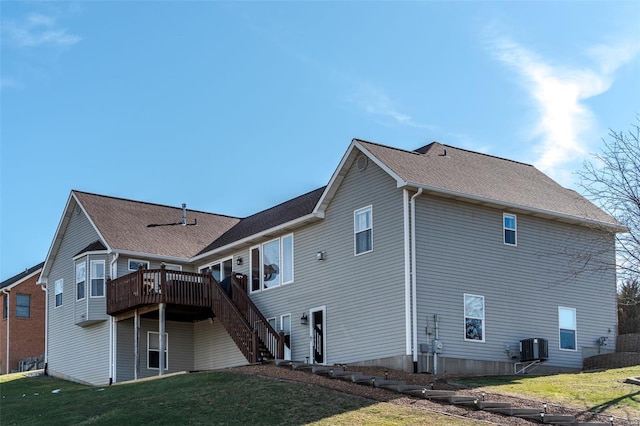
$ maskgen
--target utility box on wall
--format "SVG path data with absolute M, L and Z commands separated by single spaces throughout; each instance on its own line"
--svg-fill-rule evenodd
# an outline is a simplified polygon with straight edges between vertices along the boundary
M 524 362 L 525 361 L 535 361 L 537 360 L 544 361 L 548 359 L 548 343 L 547 339 L 539 338 L 528 338 L 520 341 L 520 360 Z

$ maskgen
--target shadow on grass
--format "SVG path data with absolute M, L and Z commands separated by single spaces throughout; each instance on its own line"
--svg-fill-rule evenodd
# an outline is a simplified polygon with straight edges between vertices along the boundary
M 601 413 L 608 409 L 613 407 L 617 407 L 623 403 L 628 403 L 624 405 L 631 405 L 630 403 L 632 402 L 640 405 L 640 391 L 637 392 L 618 397 L 597 405 L 591 407 L 586 411 Z
M 361 423 L 362 417 L 371 419 L 381 416 L 393 419 L 391 424 L 400 424 L 406 412 L 401 412 L 399 408 L 391 406 L 388 412 L 380 413 L 378 402 L 303 383 L 277 381 L 231 372 L 203 372 L 176 376 L 158 380 L 99 388 L 81 385 L 50 377 L 40 377 L 26 378 L 2 383 L 0 387 L 2 409 L 0 419 L 2 425 L 65 425 L 75 424 L 125 425 L 163 425 L 190 424 L 223 425 L 297 425 L 313 423 L 332 424 L 334 418 L 345 424 Z

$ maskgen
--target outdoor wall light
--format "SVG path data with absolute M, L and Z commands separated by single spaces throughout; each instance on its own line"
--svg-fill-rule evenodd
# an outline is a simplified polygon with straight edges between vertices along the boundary
M 308 317 L 306 313 L 303 313 L 301 318 L 300 319 L 301 325 L 307 325 L 308 323 Z
M 325 251 L 318 251 L 316 254 L 317 261 L 318 260 L 325 260 Z
M 237 266 L 242 265 L 243 261 L 244 260 L 240 257 L 237 257 L 236 262 L 236 264 L 239 265 Z

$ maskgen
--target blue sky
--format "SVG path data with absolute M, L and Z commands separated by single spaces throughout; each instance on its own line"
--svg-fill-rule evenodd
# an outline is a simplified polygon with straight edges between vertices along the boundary
M 311 2 L 118 1 L 50 2 L 1 1 L 1 32 L 0 115 L 1 120 L 0 279 L 6 279 L 45 259 L 71 189 L 150 202 L 243 217 L 325 185 L 354 137 L 412 150 L 434 141 L 533 164 L 567 187 L 577 189 L 575 174 L 589 154 L 598 151 L 609 129 L 627 130 L 640 112 L 640 2 L 593 1 Z

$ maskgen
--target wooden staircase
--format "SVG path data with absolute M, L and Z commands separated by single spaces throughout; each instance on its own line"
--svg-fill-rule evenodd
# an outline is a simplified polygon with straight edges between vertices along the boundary
M 275 364 L 281 367 L 304 371 L 314 374 L 322 375 L 333 379 L 344 380 L 362 385 L 383 388 L 415 398 L 426 399 L 445 404 L 452 404 L 474 410 L 481 410 L 502 415 L 506 417 L 515 417 L 531 421 L 536 423 L 563 426 L 611 426 L 612 423 L 581 421 L 577 420 L 575 416 L 569 415 L 555 414 L 547 411 L 546 407 L 540 408 L 528 408 L 514 407 L 509 403 L 484 400 L 484 396 L 478 395 L 463 395 L 450 390 L 443 390 L 433 389 L 433 385 L 426 386 L 416 385 L 408 385 L 403 381 L 396 381 L 390 380 L 386 377 L 366 375 L 359 372 L 346 370 L 339 366 L 334 367 L 310 364 L 300 361 L 289 361 L 278 359 Z
M 232 275 L 230 278 L 219 283 L 212 279 L 212 309 L 216 318 L 218 318 L 227 332 L 248 361 L 252 364 L 271 360 L 284 358 L 284 334 L 276 332 L 246 293 L 246 277 L 242 275 Z

